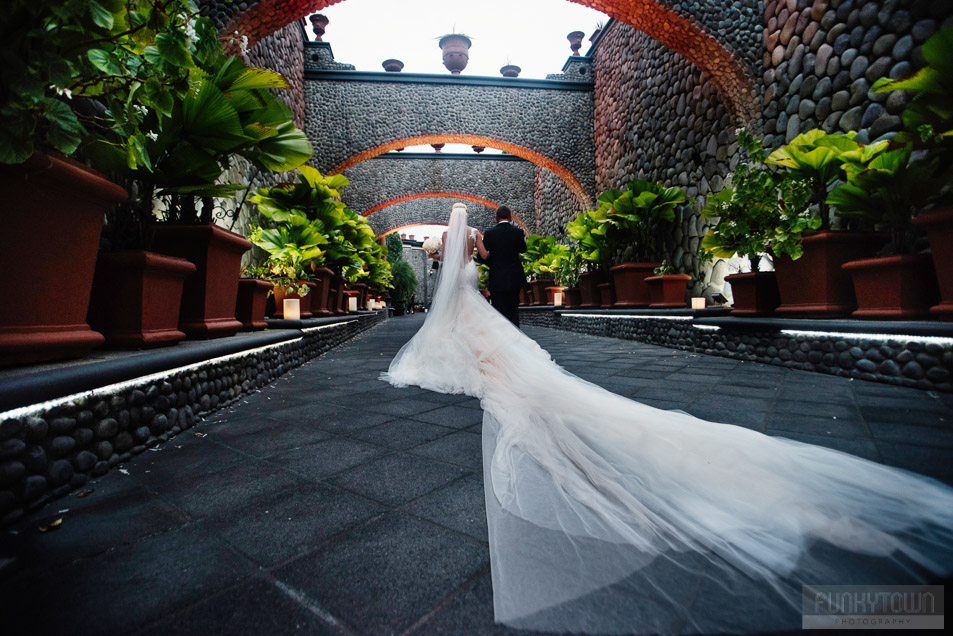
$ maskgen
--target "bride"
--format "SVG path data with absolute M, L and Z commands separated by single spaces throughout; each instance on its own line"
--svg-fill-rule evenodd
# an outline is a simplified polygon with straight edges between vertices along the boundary
M 479 235 L 467 226 L 465 205 L 455 204 L 450 218 L 436 293 L 425 323 L 395 358 L 382 378 L 397 386 L 414 385 L 443 393 L 461 393 L 480 398 L 483 411 L 483 461 L 495 619 L 512 627 L 597 633 L 744 632 L 801 628 L 802 585 L 909 584 L 947 576 L 953 568 L 953 489 L 931 479 L 825 448 L 761 434 L 741 427 L 704 421 L 683 412 L 660 410 L 619 396 L 566 372 L 540 347 L 491 307 L 477 291 L 478 270 L 470 255 Z

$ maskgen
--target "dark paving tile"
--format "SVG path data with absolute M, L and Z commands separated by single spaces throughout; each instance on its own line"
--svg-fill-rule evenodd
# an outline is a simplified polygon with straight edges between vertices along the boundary
M 214 441 L 216 436 L 210 433 L 200 439 L 190 432 L 186 432 L 166 443 L 145 451 L 123 468 L 136 479 L 152 487 L 159 487 L 181 481 L 184 475 L 194 478 L 242 465 L 249 461 L 249 457 L 240 451 Z M 277 424 L 272 421 L 268 425 Z
M 323 404 L 316 406 L 301 406 L 277 411 L 271 415 L 284 421 L 305 424 L 316 429 L 334 434 L 346 434 L 353 431 L 378 425 L 393 420 L 397 416 L 356 408 L 351 408 L 339 405 L 329 405 Z M 355 407 L 362 406 L 355 403 Z
M 950 461 L 950 453 L 948 449 L 926 446 L 891 443 L 878 443 L 877 446 L 883 459 L 884 463 L 937 479 L 953 486 L 953 465 Z
M 272 581 L 258 578 L 207 599 L 167 619 L 151 625 L 139 634 L 143 636 L 167 636 L 171 634 L 214 634 L 218 635 L 269 634 L 306 634 L 320 636 L 338 636 L 341 632 L 333 624 L 326 621 L 316 612 L 301 603 L 287 591 L 280 588 Z
M 938 428 L 934 426 L 918 426 L 908 422 L 903 423 L 872 421 L 867 423 L 878 444 L 903 444 L 925 446 L 941 449 L 953 450 L 953 428 Z
M 711 389 L 710 394 L 722 396 L 732 396 L 762 399 L 770 402 L 779 395 L 779 389 L 772 383 L 764 383 L 759 385 L 716 384 Z
M 362 407 L 375 412 L 397 416 L 413 416 L 419 419 L 418 415 L 441 407 L 439 403 L 416 399 L 395 399 L 391 401 L 375 403 L 373 402 L 367 403 Z
M 774 413 L 768 419 L 766 426 L 766 432 L 772 433 L 776 431 L 792 431 L 812 435 L 837 437 L 849 439 L 869 439 L 870 433 L 868 428 L 858 419 L 845 419 L 829 417 L 782 413 Z
M 482 422 L 483 416 L 482 409 L 475 408 L 465 403 L 441 407 L 424 413 L 412 415 L 414 419 L 447 427 L 462 429 L 473 425 Z M 474 400 L 478 408 L 480 403 Z
M 926 426 L 945 430 L 953 427 L 953 410 L 941 405 L 926 402 L 914 403 L 907 401 L 896 401 L 892 404 L 885 404 L 871 405 L 865 401 L 860 404 L 861 411 L 867 421 L 900 426 L 909 424 L 919 426 Z
M 420 457 L 401 453 L 385 457 L 335 476 L 329 482 L 390 506 L 402 505 L 451 482 L 467 473 L 464 469 L 451 466 Z
M 237 583 L 255 573 L 253 565 L 221 541 L 193 525 L 106 552 L 95 559 L 80 559 L 63 568 L 33 570 L 29 575 L 0 582 L 0 591 L 6 608 L 16 608 L 10 614 L 5 613 L 4 632 L 15 634 L 69 633 L 74 634 L 127 634 L 144 625 L 155 621 L 200 598 Z
M 453 429 L 447 427 L 424 423 L 413 420 L 397 420 L 377 426 L 352 432 L 351 437 L 396 450 L 404 450 L 421 445 L 452 433 Z
M 800 414 L 814 416 L 824 416 L 837 417 L 838 419 L 859 418 L 860 411 L 856 404 L 837 404 L 828 402 L 821 399 L 815 399 L 808 396 L 802 400 L 790 400 L 778 399 L 774 405 L 774 410 L 778 413 Z
M 328 538 L 384 512 L 384 508 L 364 498 L 325 483 L 318 483 L 287 491 L 255 502 L 226 514 L 217 515 L 207 520 L 208 526 L 252 560 L 266 567 L 272 566 L 315 549 Z
M 686 400 L 685 401 L 645 398 L 635 396 L 631 398 L 639 403 L 663 410 L 676 410 L 687 411 L 690 403 Z
M 273 456 L 268 460 L 272 465 L 283 467 L 308 479 L 317 480 L 366 463 L 391 452 L 382 447 L 355 440 L 338 438 L 284 452 Z
M 59 500 L 43 512 L 17 525 L 12 532 L 0 532 L 0 557 L 15 558 L 14 570 L 67 564 L 75 559 L 92 557 L 121 546 L 185 525 L 187 519 L 183 513 L 126 477 L 126 483 L 131 486 L 108 496 L 95 497 L 96 491 L 81 499 L 74 496 Z M 62 519 L 62 525 L 55 531 L 40 532 L 39 525 L 46 526 L 55 519 Z M 95 488 L 89 485 L 84 491 Z
M 487 542 L 488 534 L 483 484 L 482 479 L 478 477 L 468 477 L 451 483 L 413 502 L 402 509 L 407 513 L 427 519 L 435 523 L 468 535 L 480 541 Z
M 257 457 L 269 457 L 282 451 L 312 444 L 329 439 L 331 434 L 307 425 L 294 424 L 283 421 L 274 420 L 272 427 L 248 435 L 232 437 L 221 443 Z
M 489 636 L 522 634 L 528 635 L 541 633 L 512 629 L 494 622 L 492 583 L 490 575 L 485 574 L 468 584 L 443 607 L 411 633 L 418 635 L 447 636 L 456 636 L 464 634 L 477 634 Z
M 729 410 L 716 406 L 709 405 L 702 399 L 689 406 L 685 410 L 696 417 L 708 421 L 736 425 L 754 430 L 763 431 L 768 412 L 764 410 L 747 409 Z
M 261 460 L 250 460 L 247 464 L 224 469 L 218 472 L 205 475 L 193 475 L 185 472 L 178 481 L 165 483 L 155 489 L 159 496 L 184 511 L 192 518 L 200 518 L 215 514 L 227 513 L 258 497 L 271 496 L 298 485 L 305 483 L 303 479 L 283 469 L 271 466 Z
M 449 463 L 455 464 L 474 471 L 480 471 L 482 467 L 482 438 L 480 434 L 464 431 L 460 431 L 412 449 L 411 454 L 421 455 Z
M 488 553 L 486 547 L 451 531 L 397 513 L 393 513 L 275 571 L 275 578 L 293 587 L 359 633 L 396 633 L 408 627 L 438 605 L 477 573 L 488 568 Z

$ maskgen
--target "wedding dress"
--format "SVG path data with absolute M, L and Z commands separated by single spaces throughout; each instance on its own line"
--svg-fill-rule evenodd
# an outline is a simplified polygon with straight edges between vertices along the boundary
M 825 448 L 762 434 L 740 427 L 704 421 L 682 412 L 659 410 L 614 394 L 562 370 L 545 351 L 492 308 L 477 290 L 477 269 L 466 250 L 466 211 L 456 205 L 451 215 L 434 303 L 418 333 L 401 349 L 382 378 L 397 386 L 413 385 L 445 393 L 461 393 L 480 398 L 483 411 L 483 460 L 495 618 L 511 627 L 595 633 L 744 632 L 801 628 L 801 585 L 900 584 L 926 581 L 948 575 L 953 567 L 953 489 L 935 480 Z

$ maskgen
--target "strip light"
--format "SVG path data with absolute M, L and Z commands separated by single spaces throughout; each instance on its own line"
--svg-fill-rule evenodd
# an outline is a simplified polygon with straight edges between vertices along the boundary
M 864 333 L 834 332 L 816 331 L 794 330 L 786 329 L 781 331 L 782 334 L 791 335 L 803 335 L 813 337 L 835 337 L 847 339 L 864 339 L 882 341 L 894 340 L 900 342 L 916 342 L 933 343 L 941 345 L 953 345 L 953 337 L 923 336 L 915 336 L 907 334 L 886 334 Z
M 614 315 L 592 314 L 579 314 L 561 313 L 561 317 L 588 318 L 593 317 L 615 319 L 644 319 L 667 320 L 672 320 L 685 321 L 695 319 L 691 316 L 669 316 L 647 315 Z
M 111 394 L 163 379 L 173 375 L 198 369 L 207 365 L 220 363 L 243 358 L 286 345 L 302 341 L 303 337 L 293 339 L 255 348 L 171 369 L 82 392 L 31 405 L 20 407 L 4 412 L 0 412 L 0 420 L 18 418 L 49 410 L 73 401 Z M 356 321 L 351 320 L 346 323 L 338 323 L 308 328 L 300 330 L 308 333 L 334 327 Z

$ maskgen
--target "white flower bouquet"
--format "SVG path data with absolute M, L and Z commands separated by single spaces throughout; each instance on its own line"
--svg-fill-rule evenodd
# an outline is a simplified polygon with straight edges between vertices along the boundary
M 428 254 L 433 254 L 438 252 L 442 250 L 443 246 L 441 238 L 436 236 L 432 237 L 429 237 L 423 242 L 422 247 Z

